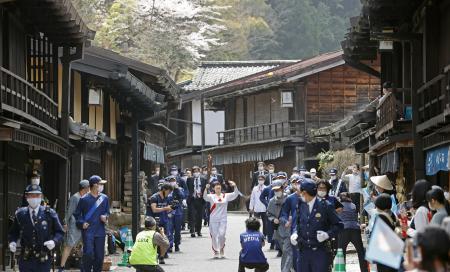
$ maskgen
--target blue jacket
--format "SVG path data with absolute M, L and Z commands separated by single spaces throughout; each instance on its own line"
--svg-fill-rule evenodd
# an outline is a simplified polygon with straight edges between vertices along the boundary
M 173 215 L 177 215 L 179 216 L 183 215 L 183 211 L 182 202 L 183 199 L 186 199 L 186 196 L 183 188 L 179 187 L 180 188 L 175 188 L 169 196 L 168 199 L 168 203 L 170 203 L 174 200 L 180 201 L 179 202 L 179 206 L 175 210 L 171 212 Z
M 309 211 L 309 207 L 307 203 L 299 200 L 299 215 L 297 225 L 298 240 L 300 249 L 305 248 L 318 248 L 323 247 L 325 242 L 319 243 L 317 239 L 317 231 L 323 231 L 328 233 L 330 239 L 337 236 L 338 232 L 343 228 L 343 224 L 341 220 L 338 216 L 333 206 L 327 201 L 316 198 L 311 214 Z
M 106 195 L 101 193 L 98 197 L 94 197 L 92 194 L 88 193 L 81 198 L 75 211 L 73 214 L 76 220 L 76 224 L 79 229 L 82 229 L 82 227 L 85 222 L 89 223 L 89 227 L 85 230 L 82 231 L 88 234 L 93 235 L 95 237 L 105 237 L 105 223 L 101 222 L 100 216 L 103 215 L 109 216 L 110 212 L 109 205 L 109 200 Z M 86 222 L 85 217 L 89 210 L 93 207 L 100 196 L 105 197 L 101 204 L 97 207 L 95 211 L 90 218 Z
M 288 221 L 290 216 L 292 217 L 291 232 L 292 234 L 296 228 L 297 222 L 297 208 L 299 200 L 300 199 L 297 193 L 291 193 L 287 198 L 284 204 L 283 204 L 280 216 L 280 220 L 281 224 L 286 224 Z
M 157 208 L 161 208 L 169 206 L 168 205 L 170 200 L 169 197 L 167 197 L 163 199 L 158 192 L 152 195 L 148 202 L 147 216 L 151 216 L 155 218 L 159 218 L 160 219 L 160 223 L 163 224 L 167 223 L 169 221 L 168 216 L 168 212 L 166 211 L 156 213 L 152 211 L 151 206 L 154 203 L 156 203 Z
M 20 208 L 16 211 L 13 225 L 9 233 L 9 237 L 8 238 L 9 242 L 16 242 L 20 239 L 22 247 L 30 248 L 38 252 L 43 250 L 47 252 L 47 248 L 43 245 L 45 241 L 53 240 L 57 244 L 61 242 L 64 235 L 64 231 L 61 225 L 56 212 L 52 209 L 40 206 L 37 216 L 38 220 L 37 225 L 33 225 L 30 215 L 28 206 Z M 35 229 L 36 231 L 36 237 L 33 235 Z M 33 236 L 37 241 L 33 243 Z
M 271 185 L 270 185 L 266 187 L 265 187 L 260 196 L 260 201 L 267 207 L 271 198 L 274 196 L 274 192 Z

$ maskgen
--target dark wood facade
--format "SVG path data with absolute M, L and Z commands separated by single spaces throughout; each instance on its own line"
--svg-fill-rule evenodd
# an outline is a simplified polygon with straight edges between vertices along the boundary
M 416 179 L 425 178 L 440 186 L 448 186 L 449 180 L 448 169 L 439 169 L 432 171 L 436 166 L 432 159 L 436 152 L 448 146 L 448 107 L 450 103 L 448 97 L 449 84 L 450 46 L 450 1 L 415 1 L 398 1 L 391 3 L 387 1 L 365 2 L 360 16 L 351 20 L 352 27 L 342 45 L 346 56 L 356 62 L 371 60 L 381 56 L 381 82 L 392 81 L 395 92 L 378 104 L 377 124 L 355 137 L 351 143 L 372 155 L 371 165 L 383 168 L 383 160 L 395 165 L 389 172 L 393 172 L 392 180 L 396 182 L 397 190 L 404 195 L 411 189 Z M 385 158 L 386 156 L 395 157 L 394 161 Z M 447 153 L 443 156 L 448 157 Z
M 3 1 L 0 5 L 0 128 L 1 171 L 0 202 L 2 207 L 0 217 L 0 239 L 1 257 L 0 264 L 5 270 L 7 246 L 6 240 L 9 223 L 8 218 L 13 215 L 17 207 L 21 204 L 23 191 L 30 181 L 31 172 L 38 170 L 41 174 L 41 186 L 50 205 L 61 214 L 65 208 L 69 187 L 69 167 L 70 147 L 67 130 L 68 126 L 70 78 L 69 67 L 70 61 L 81 57 L 84 45 L 96 34 L 87 28 L 69 1 L 60 2 L 52 1 Z
M 266 71 L 208 89 L 202 94 L 209 107 L 225 110 L 225 130 L 218 133 L 218 146 L 203 149 L 204 154 L 212 154 L 213 163 L 221 167 L 226 177 L 236 181 L 243 193 L 250 193 L 251 172 L 255 171 L 258 160 L 276 164 L 276 170 L 290 172 L 293 167 L 303 165 L 307 167 L 317 167 L 316 155 L 323 149 L 329 149 L 328 142 L 309 141 L 308 130 L 330 125 L 355 112 L 380 94 L 379 79 L 375 76 L 379 67 L 378 61 L 367 62 L 374 75 L 372 75 L 354 68 L 344 60 L 342 52 L 334 52 L 315 57 L 307 60 Z M 292 106 L 282 107 L 282 92 L 290 92 L 292 96 Z

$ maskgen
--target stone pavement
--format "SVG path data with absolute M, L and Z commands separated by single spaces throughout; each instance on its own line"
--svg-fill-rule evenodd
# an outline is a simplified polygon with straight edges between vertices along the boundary
M 228 218 L 227 239 L 225 251 L 227 259 L 212 259 L 211 240 L 210 242 L 209 232 L 207 227 L 203 227 L 203 237 L 199 238 L 191 238 L 188 233 L 183 233 L 182 238 L 181 253 L 170 253 L 170 258 L 166 260 L 166 264 L 161 266 L 167 272 L 228 272 L 237 271 L 239 253 L 240 249 L 239 234 L 245 230 L 245 226 L 244 222 L 247 216 L 242 214 L 230 214 Z M 276 258 L 276 251 L 270 251 L 267 244 L 264 250 L 270 266 L 269 271 L 280 271 L 280 266 L 281 258 Z M 352 253 L 347 255 L 347 272 L 359 272 L 359 267 L 356 254 Z M 130 268 L 114 267 L 114 271 L 135 271 Z M 120 256 L 113 256 L 113 263 L 120 261 Z

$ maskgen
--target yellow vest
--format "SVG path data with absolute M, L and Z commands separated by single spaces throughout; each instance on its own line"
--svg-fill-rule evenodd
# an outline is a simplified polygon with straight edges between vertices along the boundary
M 137 234 L 135 243 L 133 247 L 131 255 L 129 258 L 129 263 L 132 265 L 158 265 L 157 258 L 157 246 L 153 244 L 153 236 L 155 235 L 155 231 L 151 230 L 143 231 Z

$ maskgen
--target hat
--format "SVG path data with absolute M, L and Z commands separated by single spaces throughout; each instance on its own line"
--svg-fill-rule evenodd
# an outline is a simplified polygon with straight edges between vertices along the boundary
M 79 184 L 80 189 L 81 188 L 85 188 L 89 187 L 89 181 L 84 179 L 85 180 L 81 180 Z
M 97 175 L 94 175 L 89 178 L 89 184 L 91 185 L 99 183 L 101 184 L 105 184 L 107 181 L 102 179 L 101 177 Z
M 172 171 L 173 170 L 174 171 L 178 171 L 178 167 L 176 165 L 172 165 L 170 169 Z
M 259 166 L 263 165 L 261 166 L 265 166 L 265 163 L 263 162 L 258 162 L 257 165 Z
M 317 173 L 316 169 L 315 168 L 311 168 L 310 171 L 310 173 Z
M 307 171 L 307 168 L 306 170 L 305 165 L 304 167 L 303 165 L 299 167 L 299 171 Z
M 337 175 L 338 172 L 336 168 L 332 168 L 331 170 L 330 168 L 329 174 L 332 175 Z
M 39 185 L 33 184 L 35 185 L 28 185 L 26 188 L 25 193 L 28 194 L 41 194 L 42 192 L 41 187 Z
M 317 186 L 315 182 L 310 179 L 304 179 L 301 184 L 301 191 L 304 191 L 308 193 L 309 195 L 314 196 L 317 194 Z
M 276 178 L 279 179 L 286 179 L 287 177 L 287 173 L 285 172 L 278 172 Z
M 281 180 L 277 180 L 273 182 L 272 185 L 272 190 L 278 190 L 282 187 L 283 183 Z
M 368 164 L 364 166 L 361 168 L 364 170 L 369 169 L 369 164 Z
M 259 173 L 258 178 L 262 177 L 266 178 L 266 175 L 263 173 Z
M 291 170 L 294 172 L 299 172 L 298 167 L 295 167 Z
M 381 175 L 383 176 L 374 176 L 370 177 L 370 180 L 376 185 L 388 191 L 393 190 L 393 187 L 391 182 L 386 175 Z
M 291 183 L 294 182 L 299 182 L 300 178 L 300 176 L 298 175 L 292 175 L 290 178 Z
M 166 176 L 166 181 L 176 180 L 175 181 L 177 180 L 176 176 L 171 175 L 167 177 Z
M 200 170 L 200 167 L 195 165 L 195 166 L 192 167 L 192 171 L 196 169 Z

